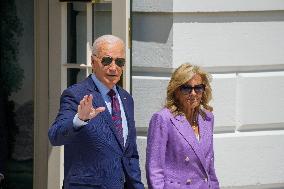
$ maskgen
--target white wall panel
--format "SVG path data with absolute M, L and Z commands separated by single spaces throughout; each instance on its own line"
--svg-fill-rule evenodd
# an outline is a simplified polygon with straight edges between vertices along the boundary
M 173 6 L 173 0 L 134 0 L 133 3 L 133 11 L 138 12 L 172 12 Z
M 148 42 L 148 43 L 136 41 L 132 42 L 133 47 L 132 56 L 133 62 L 133 66 L 144 67 L 171 67 L 172 63 L 172 47 L 166 44 L 161 44 Z
M 132 54 L 133 62 L 133 66 L 148 67 L 171 67 L 172 61 L 172 30 L 173 18 L 171 14 L 152 14 L 135 13 L 133 16 L 133 44 L 132 42 L 133 48 Z
M 282 37 L 284 32 L 284 10 L 283 12 L 277 13 L 253 15 L 249 13 L 244 13 L 228 14 L 224 13 L 208 14 L 177 14 L 174 16 L 173 33 L 173 63 L 174 67 L 182 62 L 189 61 L 204 66 L 208 67 L 225 66 L 229 67 L 234 66 L 246 66 L 279 65 L 284 63 L 284 55 L 283 51 L 284 47 L 284 37 Z
M 239 118 L 241 126 L 240 130 L 241 129 L 267 129 L 280 128 L 284 129 L 284 94 L 284 72 L 267 72 L 259 73 L 243 73 L 239 74 L 238 84 L 239 112 Z
M 214 143 L 215 145 L 215 165 L 217 174 L 222 187 L 237 187 L 249 188 L 245 186 L 255 186 L 255 188 L 262 188 L 261 185 L 268 185 L 264 188 L 274 188 L 273 186 L 283 185 L 279 189 L 284 187 L 284 136 L 284 131 L 263 131 L 261 132 L 235 133 L 236 134 L 216 134 Z
M 133 11 L 138 12 L 172 12 L 173 8 L 173 1 L 171 0 L 136 0 L 138 1 L 133 1 Z
M 137 12 L 217 12 L 240 11 L 254 11 L 277 10 L 284 10 L 284 0 L 251 0 L 250 1 L 244 0 L 230 0 L 232 1 L 224 0 L 201 0 L 203 1 L 197 0 L 133 0 L 133 10 Z
M 248 0 L 250 1 L 244 0 L 229 0 L 231 1 L 225 0 L 201 0 L 203 1 L 197 0 L 173 0 L 173 12 L 214 12 L 243 11 L 253 11 L 274 10 L 284 10 L 284 1 L 282 0 Z
M 166 94 L 166 90 L 169 80 L 169 78 L 156 77 L 142 77 L 137 76 L 133 77 L 133 93 L 132 93 L 135 103 L 135 115 L 136 127 L 143 127 L 147 128 L 153 113 L 163 108 L 165 100 Z
M 212 103 L 211 103 L 214 109 L 213 114 L 214 112 L 215 118 L 215 132 L 220 132 L 231 131 L 231 132 L 235 130 L 236 122 L 236 89 L 237 83 L 236 74 L 213 74 L 212 88 L 213 98 Z
M 146 175 L 145 169 L 146 157 L 147 136 L 146 138 L 146 136 L 138 136 L 137 139 L 137 144 L 139 155 L 139 159 L 140 157 L 139 161 L 141 170 L 142 180 L 142 181 L 146 187 L 147 184 Z

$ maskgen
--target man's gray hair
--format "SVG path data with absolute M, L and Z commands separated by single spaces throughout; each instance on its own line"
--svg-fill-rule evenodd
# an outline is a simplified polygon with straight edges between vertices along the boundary
M 124 47 L 124 43 L 123 40 L 116 36 L 112 35 L 104 35 L 102 36 L 101 36 L 94 41 L 92 48 L 92 53 L 93 55 L 97 55 L 98 51 L 99 53 L 99 47 L 100 49 L 101 45 L 106 43 L 110 44 L 119 43 L 123 44 Z

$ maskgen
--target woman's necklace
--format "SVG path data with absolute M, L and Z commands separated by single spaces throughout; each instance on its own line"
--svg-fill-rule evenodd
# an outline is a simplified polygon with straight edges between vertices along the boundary
M 193 115 L 193 119 L 192 126 L 191 126 L 194 132 L 197 136 L 199 135 L 199 131 L 198 118 L 198 113 L 196 110 Z
M 196 118 L 193 122 L 192 127 L 195 133 L 197 133 L 198 129 L 198 125 L 196 121 Z
M 199 132 L 198 119 L 198 114 L 199 113 L 195 112 L 194 111 L 193 118 L 191 125 L 192 129 L 193 129 L 194 133 L 195 134 L 198 141 L 200 140 Z
M 187 118 L 191 126 L 191 127 L 196 135 L 199 135 L 199 131 L 198 120 L 197 122 L 198 118 L 198 113 L 195 111 L 192 116 L 194 117 L 192 119 L 188 118 Z

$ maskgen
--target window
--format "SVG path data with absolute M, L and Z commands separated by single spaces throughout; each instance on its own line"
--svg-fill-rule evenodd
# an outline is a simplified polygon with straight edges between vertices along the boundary
M 62 62 L 62 81 L 62 88 L 65 88 L 82 80 L 92 73 L 91 62 L 91 46 L 96 38 L 105 34 L 111 34 L 118 35 L 114 33 L 116 32 L 120 34 L 118 36 L 125 40 L 125 43 L 128 47 L 128 42 L 129 34 L 128 22 L 129 8 L 125 8 L 126 3 L 107 1 L 100 1 L 100 3 L 71 2 L 67 3 L 67 16 L 66 35 L 62 37 L 66 37 L 66 46 L 67 50 L 66 61 Z M 125 23 L 117 24 L 113 24 L 113 11 L 118 13 L 122 10 L 127 10 L 127 14 L 120 14 L 121 21 Z M 130 69 L 128 48 L 127 47 L 126 58 L 128 67 L 123 74 L 120 84 L 122 87 L 124 82 L 126 84 L 126 72 Z M 124 33 L 124 37 L 120 35 Z M 123 88 L 127 88 L 125 84 Z M 124 5 L 124 8 L 119 8 Z

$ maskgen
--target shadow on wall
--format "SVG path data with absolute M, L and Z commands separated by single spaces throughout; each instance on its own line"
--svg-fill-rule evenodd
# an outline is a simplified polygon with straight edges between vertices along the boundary
M 132 39 L 136 41 L 150 42 L 163 43 L 167 43 L 167 42 L 170 37 L 170 35 L 173 23 L 173 16 L 172 14 L 164 13 L 146 14 L 148 13 L 135 13 L 134 11 L 132 18 L 132 28 L 133 30 Z
M 263 12 L 257 11 L 259 12 L 233 12 L 235 13 L 230 12 L 224 13 L 225 12 L 207 13 L 181 13 L 174 16 L 174 23 L 222 23 L 243 22 L 264 22 L 279 21 L 283 21 L 284 19 L 284 12 L 282 11 L 271 11 Z

